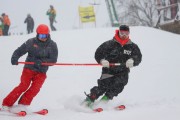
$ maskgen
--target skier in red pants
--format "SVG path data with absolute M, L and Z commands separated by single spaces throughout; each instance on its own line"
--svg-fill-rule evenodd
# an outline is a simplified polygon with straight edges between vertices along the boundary
M 20 84 L 11 91 L 3 101 L 2 106 L 3 110 L 8 110 L 19 98 L 18 105 L 22 105 L 26 106 L 30 105 L 33 99 L 38 93 L 44 82 L 46 78 L 46 73 L 49 67 L 50 66 L 44 66 L 40 64 L 43 63 L 56 63 L 57 61 L 58 53 L 58 49 L 56 43 L 50 38 L 49 29 L 47 25 L 42 24 L 37 27 L 36 33 L 37 31 L 37 36 L 28 40 L 15 50 L 12 56 L 11 61 L 12 65 L 18 65 L 18 59 L 25 54 L 28 53 L 26 60 L 26 62 L 34 62 L 34 65 L 25 64 L 24 67 L 21 77 L 21 79 Z

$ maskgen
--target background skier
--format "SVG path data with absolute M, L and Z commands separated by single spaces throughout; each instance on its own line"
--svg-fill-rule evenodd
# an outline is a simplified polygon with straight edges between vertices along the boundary
M 3 30 L 3 34 L 4 36 L 8 36 L 9 28 L 11 23 L 9 18 L 8 15 L 7 15 L 4 13 L 2 14 L 4 27 Z
M 27 32 L 28 34 L 33 33 L 34 27 L 34 19 L 30 16 L 32 15 L 28 14 L 24 22 L 25 23 L 27 23 Z
M 38 93 L 44 82 L 46 78 L 46 73 L 49 67 L 50 66 L 45 66 L 41 65 L 42 61 L 43 63 L 45 62 L 56 63 L 58 55 L 58 49 L 56 43 L 50 38 L 49 29 L 47 25 L 42 24 L 37 27 L 36 32 L 37 32 L 37 36 L 28 40 L 15 50 L 12 56 L 11 61 L 12 65 L 18 65 L 18 59 L 22 56 L 28 53 L 26 60 L 26 62 L 32 62 L 36 63 L 33 65 L 25 64 L 22 72 L 20 84 L 11 91 L 3 101 L 2 106 L 3 109 L 9 109 L 9 107 L 13 106 L 16 101 L 20 97 L 18 104 L 21 106 L 26 106 L 30 105 L 33 99 Z
M 125 25 L 121 25 L 117 31 L 116 29 L 115 37 L 114 35 L 113 39 L 105 42 L 98 47 L 95 53 L 95 58 L 98 63 L 102 64 L 103 68 L 102 69 L 102 74 L 100 78 L 97 82 L 98 82 L 98 86 L 94 86 L 90 91 L 90 94 L 88 94 L 85 100 L 85 104 L 90 107 L 94 101 L 104 94 L 104 96 L 100 99 L 106 101 L 111 100 L 116 96 L 123 91 L 124 87 L 128 82 L 128 74 L 133 66 L 137 66 L 141 62 L 142 56 L 142 55 L 138 46 L 129 39 L 129 35 L 130 29 L 129 31 L 129 26 Z M 110 66 L 110 63 L 120 63 L 123 65 L 117 66 Z
M 48 10 L 46 14 L 49 16 L 50 26 L 52 31 L 56 31 L 56 29 L 53 24 L 55 24 L 53 23 L 57 21 L 55 20 L 56 16 L 56 11 L 52 5 L 50 5 L 50 9 Z
M 0 36 L 3 36 L 3 32 L 4 26 L 3 19 L 0 15 Z

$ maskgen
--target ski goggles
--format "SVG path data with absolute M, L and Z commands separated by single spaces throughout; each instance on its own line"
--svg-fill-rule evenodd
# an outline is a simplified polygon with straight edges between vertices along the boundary
M 38 34 L 38 37 L 39 39 L 43 39 L 48 38 L 48 34 Z
M 120 36 L 129 36 L 129 31 L 126 31 L 120 30 L 119 33 Z

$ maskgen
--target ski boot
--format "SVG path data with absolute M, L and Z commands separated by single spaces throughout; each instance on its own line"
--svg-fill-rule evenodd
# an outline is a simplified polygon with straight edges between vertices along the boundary
M 8 106 L 2 106 L 1 110 L 4 111 L 9 111 L 10 109 L 10 107 Z
M 96 103 L 95 108 L 97 108 L 108 109 L 108 105 L 107 104 L 110 99 L 106 96 L 105 95 L 97 102 Z
M 108 102 L 109 100 L 109 98 L 105 95 L 99 100 L 103 102 Z
M 92 108 L 95 100 L 95 95 L 87 94 L 85 92 L 86 97 L 87 96 L 85 100 L 83 102 L 84 105 L 90 108 Z
M 100 100 L 98 104 L 101 105 L 106 105 L 110 99 L 109 99 L 105 94 Z
M 13 105 L 15 106 L 11 107 L 10 112 L 14 113 L 18 113 L 22 111 L 25 111 L 21 113 L 28 112 L 28 105 L 19 104 L 17 105 Z

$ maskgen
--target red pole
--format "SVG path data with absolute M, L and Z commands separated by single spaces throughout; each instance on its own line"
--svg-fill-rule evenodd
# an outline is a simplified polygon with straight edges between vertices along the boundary
M 81 63 L 42 63 L 42 65 L 46 65 L 49 66 L 54 65 L 67 66 L 103 66 L 101 64 L 91 63 L 79 64 Z M 18 64 L 28 64 L 32 65 L 35 63 L 33 62 L 18 62 Z
M 83 63 L 85 64 L 77 63 L 42 63 L 42 65 L 52 66 L 53 65 L 66 66 L 103 66 L 101 64 L 93 63 Z M 28 64 L 32 65 L 35 63 L 33 62 L 18 62 L 18 64 Z M 111 63 L 110 66 L 118 66 L 122 64 L 119 63 Z

